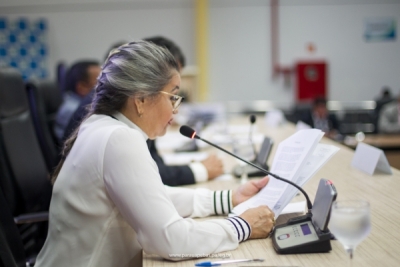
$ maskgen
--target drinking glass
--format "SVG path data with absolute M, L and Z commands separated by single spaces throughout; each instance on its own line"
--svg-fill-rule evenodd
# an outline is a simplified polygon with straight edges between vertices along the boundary
M 350 257 L 350 267 L 351 265 L 354 252 L 357 245 L 363 241 L 367 237 L 371 230 L 370 215 L 370 207 L 369 202 L 362 200 L 347 200 L 343 201 L 335 201 L 332 206 L 329 227 L 330 231 L 343 246 Z
M 233 137 L 232 148 L 233 146 L 233 153 L 245 159 L 246 160 L 251 161 L 255 159 L 255 151 L 253 142 L 249 139 L 237 137 Z

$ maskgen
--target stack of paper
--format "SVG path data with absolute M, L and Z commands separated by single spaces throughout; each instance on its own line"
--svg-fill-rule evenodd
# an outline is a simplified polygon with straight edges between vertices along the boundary
M 297 132 L 279 144 L 271 167 L 270 172 L 295 183 L 301 187 L 316 173 L 318 169 L 328 161 L 339 149 L 333 145 L 318 144 L 324 134 L 321 130 L 315 129 L 305 129 Z M 237 206 L 233 210 L 234 213 L 239 215 L 249 208 L 265 205 L 269 206 L 274 212 L 277 218 L 287 204 L 291 201 L 298 191 L 296 188 L 289 184 L 274 178 L 270 176 L 270 180 L 267 186 L 261 190 L 258 194 Z

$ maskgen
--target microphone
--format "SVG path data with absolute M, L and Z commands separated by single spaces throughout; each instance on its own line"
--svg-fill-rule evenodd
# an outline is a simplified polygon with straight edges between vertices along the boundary
M 291 181 L 288 180 L 270 172 L 260 167 L 255 164 L 248 161 L 228 151 L 223 148 L 204 139 L 197 135 L 195 131 L 191 128 L 188 126 L 184 125 L 180 127 L 180 133 L 185 136 L 189 138 L 194 139 L 193 138 L 201 140 L 210 145 L 225 152 L 226 153 L 252 166 L 258 169 L 264 173 L 284 182 L 288 183 L 293 186 L 297 189 L 302 192 L 302 193 L 306 199 L 308 211 L 309 214 L 311 214 L 312 206 L 312 204 L 306 192 L 299 186 Z
M 252 114 L 250 117 L 250 121 L 251 125 L 250 126 L 249 137 L 250 143 L 252 147 L 254 155 L 254 159 L 258 158 L 257 157 L 257 154 L 254 143 L 253 142 L 252 136 L 253 130 L 253 126 L 256 121 L 256 116 Z
M 250 121 L 252 125 L 253 124 L 256 122 L 256 118 L 255 115 L 252 114 L 250 117 Z

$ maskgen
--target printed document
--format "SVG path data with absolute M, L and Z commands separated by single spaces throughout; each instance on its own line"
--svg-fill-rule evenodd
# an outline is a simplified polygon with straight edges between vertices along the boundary
M 280 177 L 293 182 L 302 187 L 339 149 L 335 146 L 319 143 L 324 134 L 321 130 L 315 129 L 304 129 L 297 132 L 279 144 L 271 167 L 270 172 Z M 298 190 L 288 183 L 276 179 L 270 175 L 270 180 L 267 186 L 261 190 L 258 194 L 237 206 L 233 209 L 233 213 L 239 215 L 249 208 L 265 205 L 269 206 L 274 212 L 277 218 L 287 204 L 291 201 L 298 191 Z

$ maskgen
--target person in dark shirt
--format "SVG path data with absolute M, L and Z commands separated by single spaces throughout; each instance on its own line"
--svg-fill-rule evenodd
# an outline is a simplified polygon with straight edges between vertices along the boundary
M 74 113 L 79 106 L 84 97 L 91 92 L 97 81 L 97 78 L 101 71 L 100 64 L 96 61 L 90 60 L 82 60 L 75 63 L 69 68 L 65 78 L 63 102 L 57 112 L 53 131 L 59 142 L 62 143 L 68 124 Z
M 386 86 L 382 88 L 381 93 L 378 98 L 375 99 L 376 104 L 375 111 L 378 116 L 381 109 L 384 105 L 396 99 L 395 98 L 392 94 L 391 91 L 392 90 L 388 87 Z
M 381 112 L 384 106 L 389 103 L 396 99 L 395 98 L 393 95 L 392 95 L 390 87 L 386 86 L 385 86 L 381 89 L 381 93 L 375 100 L 376 105 L 374 111 L 374 119 L 375 129 L 375 133 L 378 133 L 379 131 L 379 119 L 381 115 Z
M 156 145 L 156 140 L 148 140 L 147 142 L 152 158 L 157 164 L 162 180 L 165 185 L 174 186 L 192 184 L 211 180 L 223 174 L 223 163 L 216 155 L 212 155 L 200 162 L 193 162 L 187 165 L 166 165 L 164 161 L 158 152 Z M 80 123 L 87 113 L 88 106 L 92 101 L 94 93 L 92 92 L 81 101 L 80 105 L 72 117 L 65 131 L 65 134 L 62 140 L 66 140 L 70 136 Z M 173 41 L 161 36 L 157 36 L 153 37 L 143 39 L 159 46 L 166 47 L 175 58 L 179 66 L 180 70 L 185 66 L 185 58 L 180 48 Z M 117 47 L 121 45 L 120 42 L 116 44 Z M 111 50 L 115 47 L 113 46 Z
M 313 101 L 312 108 L 309 112 L 305 113 L 305 115 L 300 120 L 307 124 L 313 128 L 319 129 L 323 131 L 327 137 L 334 139 L 337 137 L 339 128 L 339 122 L 334 114 L 330 114 L 327 108 L 327 102 L 325 98 L 321 97 L 316 97 Z
M 379 115 L 378 126 L 379 133 L 384 133 L 389 134 L 400 133 L 400 95 L 398 95 L 397 99 L 395 99 L 388 103 L 384 105 L 383 106 Z

